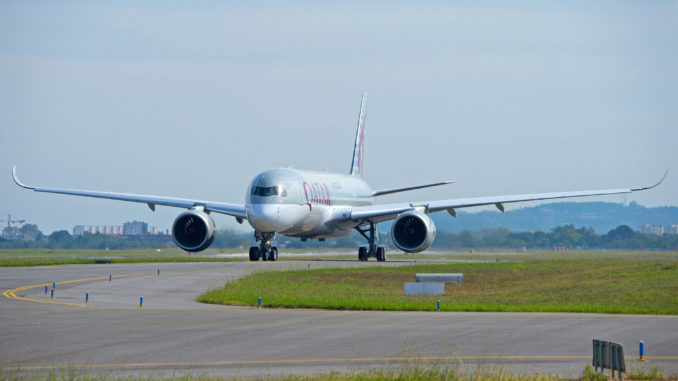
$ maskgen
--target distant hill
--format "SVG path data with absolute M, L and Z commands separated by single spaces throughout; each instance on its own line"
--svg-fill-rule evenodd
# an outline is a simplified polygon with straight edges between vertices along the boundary
M 579 227 L 590 227 L 599 233 L 605 233 L 621 225 L 627 225 L 635 230 L 644 224 L 661 225 L 678 224 L 678 207 L 645 207 L 634 202 L 626 206 L 618 203 L 600 202 L 564 202 L 548 204 L 508 211 L 503 214 L 498 211 L 484 211 L 476 213 L 458 211 L 458 218 L 453 218 L 445 212 L 431 214 L 438 230 L 446 232 L 456 232 L 464 230 L 478 231 L 487 228 L 505 227 L 514 232 L 539 230 L 547 232 L 555 227 L 569 224 Z

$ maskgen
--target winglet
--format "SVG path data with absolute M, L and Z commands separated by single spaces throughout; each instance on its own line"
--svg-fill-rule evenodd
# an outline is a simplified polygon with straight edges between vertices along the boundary
M 631 191 L 638 191 L 651 189 L 658 186 L 659 185 L 664 181 L 668 173 L 668 168 L 667 168 L 662 178 L 655 184 L 651 186 L 646 187 L 636 188 L 631 189 Z
M 13 165 L 12 170 L 12 174 L 14 182 L 19 186 L 24 188 L 27 189 L 34 190 L 35 188 L 22 183 L 18 178 L 16 172 L 16 167 L 17 166 Z

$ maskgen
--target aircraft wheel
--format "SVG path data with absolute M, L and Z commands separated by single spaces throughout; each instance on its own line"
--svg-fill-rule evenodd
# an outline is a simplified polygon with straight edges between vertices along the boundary
M 384 262 L 385 260 L 385 248 L 383 247 L 378 247 L 377 249 L 376 256 L 377 260 L 381 262 Z
M 367 247 L 361 247 L 360 246 L 358 255 L 359 257 L 359 261 L 367 261 L 368 257 L 367 256 Z
M 278 251 L 277 247 L 272 247 L 269 254 L 269 258 L 267 258 L 271 261 L 277 261 L 278 259 Z
M 259 258 L 258 253 L 258 247 L 254 247 L 254 246 L 249 248 L 249 257 L 250 261 L 258 261 Z

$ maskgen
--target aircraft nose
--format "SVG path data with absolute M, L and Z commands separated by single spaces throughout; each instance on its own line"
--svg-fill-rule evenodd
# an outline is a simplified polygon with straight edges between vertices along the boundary
M 273 204 L 252 204 L 248 212 L 248 220 L 250 224 L 255 230 L 265 232 L 274 232 L 279 229 L 276 229 L 279 215 L 279 211 L 277 205 Z

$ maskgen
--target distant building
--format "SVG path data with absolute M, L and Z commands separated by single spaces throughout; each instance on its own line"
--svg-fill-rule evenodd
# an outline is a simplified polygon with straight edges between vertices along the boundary
M 98 233 L 110 235 L 158 235 L 159 231 L 157 227 L 148 225 L 148 223 L 139 221 L 134 221 L 130 222 L 126 222 L 121 226 L 86 225 L 78 225 L 73 228 L 73 236 L 80 236 L 86 232 L 94 234 Z
M 77 236 L 81 235 L 85 232 L 94 234 L 98 233 L 102 234 L 119 235 L 123 235 L 123 226 L 114 226 L 92 225 L 78 225 L 73 228 L 73 236 Z
M 639 229 L 640 232 L 648 234 L 663 235 L 665 232 L 665 227 L 662 225 L 653 225 L 648 224 L 641 226 Z
M 159 229 L 155 226 L 149 226 L 148 223 L 140 221 L 135 221 L 129 222 L 129 221 L 123 224 L 123 235 L 159 235 L 160 233 Z
M 104 234 L 109 234 L 118 235 L 123 233 L 123 227 L 121 226 L 108 226 L 104 227 Z
M 674 224 L 670 225 L 668 230 L 668 234 L 678 234 L 678 224 Z
M 148 234 L 148 224 L 144 222 L 139 221 L 135 221 L 129 222 L 130 221 L 123 223 L 123 235 L 143 235 Z

